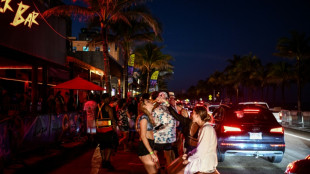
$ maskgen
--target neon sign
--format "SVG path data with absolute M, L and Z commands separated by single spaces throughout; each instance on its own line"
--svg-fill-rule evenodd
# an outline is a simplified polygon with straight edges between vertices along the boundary
M 32 24 L 36 24 L 39 25 L 36 19 L 38 16 L 40 14 L 34 11 L 30 13 L 28 13 L 28 15 L 25 20 L 24 16 L 23 18 L 24 13 L 27 11 L 30 6 L 25 4 L 24 5 L 22 1 L 16 5 L 18 5 L 18 8 L 15 14 L 13 21 L 9 24 L 15 27 L 21 24 L 28 25 L 29 28 L 33 27 L 32 26 Z M 0 1 L 5 3 L 4 4 L 3 9 L 0 5 L 0 13 L 4 13 L 8 10 L 14 12 L 14 11 L 10 5 L 11 0 L 2 0 Z

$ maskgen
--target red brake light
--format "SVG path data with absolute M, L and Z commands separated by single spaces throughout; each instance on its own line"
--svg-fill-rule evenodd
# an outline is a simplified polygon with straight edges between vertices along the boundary
M 243 109 L 244 113 L 252 113 L 256 114 L 260 112 L 260 110 L 258 109 L 244 109 L 244 111 Z
M 237 118 L 243 118 L 244 114 L 244 112 L 242 111 L 235 111 L 234 113 L 236 114 Z
M 237 127 L 225 126 L 223 126 L 223 128 L 222 132 L 226 133 L 227 132 L 241 132 L 241 129 Z
M 276 127 L 278 128 L 274 128 L 270 129 L 270 132 L 273 133 L 282 133 L 283 135 L 284 131 L 283 127 Z

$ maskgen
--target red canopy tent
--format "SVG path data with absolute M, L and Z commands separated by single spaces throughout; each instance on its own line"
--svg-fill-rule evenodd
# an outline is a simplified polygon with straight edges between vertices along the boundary
M 51 88 L 66 89 L 73 89 L 77 90 L 77 94 L 78 94 L 78 90 L 89 90 L 102 91 L 105 89 L 95 84 L 80 77 L 77 77 L 73 79 L 62 83 L 57 85 Z M 78 98 L 78 95 L 77 96 Z M 77 101 L 78 103 L 78 100 Z
M 63 83 L 57 85 L 51 88 L 68 89 L 85 90 L 89 90 L 102 91 L 105 89 L 95 84 L 80 77 L 77 77 L 73 79 Z

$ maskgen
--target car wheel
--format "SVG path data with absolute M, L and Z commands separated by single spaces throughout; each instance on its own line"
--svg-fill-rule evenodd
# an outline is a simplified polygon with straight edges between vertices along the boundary
M 225 158 L 225 154 L 221 153 L 217 147 L 217 152 L 218 162 L 223 162 Z
M 282 161 L 283 157 L 283 155 L 279 155 L 275 156 L 267 157 L 268 161 L 272 162 L 273 163 L 280 163 Z

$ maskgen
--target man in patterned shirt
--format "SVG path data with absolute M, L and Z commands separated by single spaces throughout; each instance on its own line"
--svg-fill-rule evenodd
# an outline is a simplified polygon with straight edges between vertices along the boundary
M 176 121 L 171 115 L 164 103 L 157 103 L 158 106 L 154 108 L 152 114 L 154 118 L 155 124 L 156 126 L 154 127 L 155 151 L 156 152 L 164 151 L 164 155 L 166 160 L 166 166 L 167 166 L 175 159 L 175 155 L 173 149 L 172 150 L 172 145 L 176 140 Z M 166 92 L 160 92 L 156 98 L 156 100 L 154 96 L 155 101 L 162 101 L 161 98 L 166 98 L 167 100 L 168 96 Z

